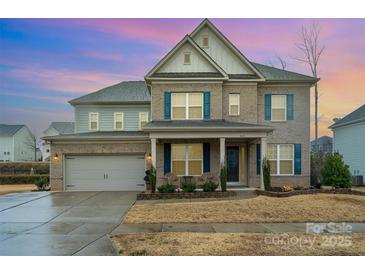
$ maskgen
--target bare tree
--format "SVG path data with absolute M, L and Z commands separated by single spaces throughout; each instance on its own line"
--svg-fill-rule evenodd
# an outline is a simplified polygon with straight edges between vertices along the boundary
M 323 52 L 324 52 L 325 46 L 320 44 L 319 40 L 320 36 L 320 28 L 317 23 L 313 23 L 308 27 L 303 26 L 300 33 L 300 42 L 297 46 L 301 53 L 300 57 L 294 59 L 306 64 L 310 67 L 312 74 L 313 78 L 318 78 L 318 66 L 320 58 Z M 316 81 L 315 86 L 315 143 L 317 148 L 318 142 L 318 85 Z
M 278 61 L 280 64 L 280 68 L 283 70 L 285 70 L 287 66 L 287 62 L 282 57 L 278 55 L 276 55 L 276 57 Z M 276 68 L 277 66 L 270 60 L 269 62 L 268 60 L 268 65 Z
M 31 139 L 28 139 L 25 144 L 29 148 L 33 151 L 34 151 L 34 161 L 37 161 L 37 140 L 35 136 L 32 136 Z

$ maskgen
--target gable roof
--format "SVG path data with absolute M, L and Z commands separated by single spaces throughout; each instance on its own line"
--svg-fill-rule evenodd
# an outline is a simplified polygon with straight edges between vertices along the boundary
M 264 79 L 264 77 L 260 71 L 250 62 L 234 44 L 208 19 L 206 18 L 194 29 L 190 35 L 192 37 L 194 37 L 202 28 L 206 26 L 210 28 L 229 48 L 231 48 L 234 53 L 240 58 L 242 62 L 249 66 L 257 75 L 260 79 Z
M 72 105 L 87 104 L 127 104 L 131 103 L 138 104 L 150 104 L 150 94 L 147 87 L 145 81 L 125 81 L 114 85 L 110 86 L 89 94 L 79 97 L 68 102 Z
M 332 143 L 333 142 L 332 137 L 326 136 L 322 136 L 317 140 L 318 142 L 318 144 Z M 316 141 L 314 140 L 312 140 L 311 143 L 313 145 L 315 145 Z
M 60 135 L 69 134 L 75 133 L 74 132 L 74 122 L 52 122 L 50 126 L 51 127 L 52 127 L 59 132 Z
M 26 125 L 16 125 L 0 124 L 0 137 L 11 137 L 15 135 L 19 130 L 25 126 Z
M 337 121 L 328 128 L 330 128 L 332 129 L 350 124 L 355 124 L 353 123 L 361 122 L 365 121 L 365 104 L 363 105 L 354 111 L 347 115 L 343 118 Z
M 228 79 L 228 75 L 227 74 L 209 55 L 188 35 L 186 35 L 183 39 L 154 66 L 147 74 L 145 78 L 148 79 L 153 78 L 157 78 L 162 77 L 155 73 L 175 54 L 184 44 L 188 43 L 196 50 L 197 50 L 199 54 L 215 68 L 220 75 L 220 76 L 221 77 L 216 77 L 219 74 L 213 75 L 215 76 L 216 78 Z M 199 77 L 197 73 L 192 73 L 189 77 L 193 78 L 198 76 Z M 181 77 L 176 77 L 176 78 L 180 78 Z
M 252 63 L 263 75 L 267 81 L 307 81 L 315 83 L 320 79 L 316 78 L 302 74 L 286 70 L 280 69 L 274 67 L 261 64 L 257 63 Z

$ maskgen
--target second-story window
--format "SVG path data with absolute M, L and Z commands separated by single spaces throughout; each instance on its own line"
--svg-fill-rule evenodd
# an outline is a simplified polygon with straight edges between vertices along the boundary
M 240 115 L 240 94 L 229 94 L 229 115 L 232 116 L 236 116 Z
M 90 114 L 89 112 L 89 130 L 95 131 L 99 129 L 99 113 L 95 112 L 91 112 Z
M 271 119 L 273 121 L 286 121 L 286 112 L 287 114 L 286 107 L 286 95 L 272 95 L 272 100 Z
M 143 127 L 148 123 L 148 112 L 140 112 L 139 115 L 139 128 L 140 130 L 144 128 Z
M 124 125 L 123 120 L 124 120 L 124 116 L 123 112 L 115 112 L 114 115 L 114 129 L 117 130 L 122 130 L 124 129 Z
M 203 93 L 172 93 L 172 120 L 199 120 L 203 119 Z

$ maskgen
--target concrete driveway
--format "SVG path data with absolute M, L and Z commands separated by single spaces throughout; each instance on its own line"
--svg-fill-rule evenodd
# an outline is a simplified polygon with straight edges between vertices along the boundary
M 135 200 L 137 192 L 59 192 L 55 193 L 39 192 L 27 192 L 0 196 L 0 255 L 115 255 L 109 240 L 106 235 L 110 233 L 121 223 L 122 219 Z

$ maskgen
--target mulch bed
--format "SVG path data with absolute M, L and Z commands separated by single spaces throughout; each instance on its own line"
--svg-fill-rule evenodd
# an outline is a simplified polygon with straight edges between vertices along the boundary
M 288 197 L 298 195 L 319 194 L 317 193 L 334 194 L 341 194 L 354 195 L 365 196 L 365 192 L 358 191 L 349 189 L 307 189 L 305 190 L 295 190 L 287 192 L 269 191 L 260 190 L 256 190 L 256 194 L 271 197 Z
M 192 192 L 190 193 L 186 192 L 164 193 L 156 193 L 144 192 L 137 194 L 137 200 L 151 200 L 170 199 L 184 199 L 205 198 L 220 198 L 236 196 L 237 193 L 234 191 L 229 191 L 223 192 L 219 191 L 211 192 L 195 191 L 197 192 Z

